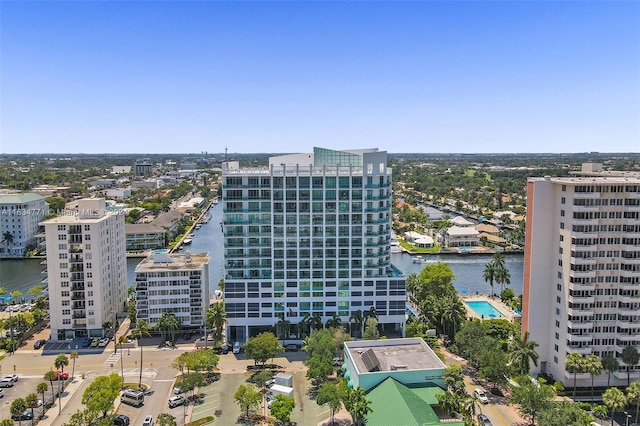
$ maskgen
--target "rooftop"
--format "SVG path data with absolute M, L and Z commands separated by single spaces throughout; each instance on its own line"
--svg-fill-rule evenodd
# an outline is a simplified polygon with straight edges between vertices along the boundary
M 209 259 L 208 253 L 166 253 L 162 252 L 153 254 L 145 258 L 136 267 L 135 272 L 137 273 L 158 271 L 161 270 L 183 270 L 188 269 L 199 270 L 203 265 L 208 263 L 210 258 Z
M 445 391 L 435 385 L 417 386 L 407 386 L 391 378 L 387 378 L 367 394 L 367 398 L 371 401 L 373 411 L 366 416 L 367 424 L 378 425 L 416 426 L 437 425 L 443 424 L 432 407 L 438 404 L 436 395 Z M 446 425 L 455 426 L 463 426 L 463 421 L 447 421 Z M 388 407 L 393 407 L 393 409 L 384 409 Z
M 42 200 L 46 197 L 33 193 L 18 193 L 16 194 L 4 194 L 0 195 L 0 204 L 21 204 Z
M 402 339 L 393 339 L 366 341 L 358 341 L 346 342 L 345 346 L 359 374 L 375 371 L 420 370 L 445 368 L 445 366 L 423 340 L 418 338 L 404 338 Z M 375 370 L 371 370 L 371 358 L 376 366 Z

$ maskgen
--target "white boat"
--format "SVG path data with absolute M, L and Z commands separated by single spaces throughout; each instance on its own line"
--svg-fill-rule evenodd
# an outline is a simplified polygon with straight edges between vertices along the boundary
M 199 223 L 195 225 L 195 229 L 197 230 L 201 229 L 202 225 L 202 224 Z
M 418 255 L 413 257 L 413 263 L 425 263 L 426 261 L 422 256 Z
M 186 238 L 183 240 L 183 244 L 186 245 L 190 245 L 192 242 L 193 241 L 192 238 Z
M 390 246 L 390 253 L 401 253 L 402 251 L 398 241 L 394 239 L 391 239 Z

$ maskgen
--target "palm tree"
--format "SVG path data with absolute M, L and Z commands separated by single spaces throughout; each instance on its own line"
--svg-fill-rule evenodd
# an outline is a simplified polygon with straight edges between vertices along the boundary
M 180 329 L 181 325 L 179 320 L 173 312 L 164 311 L 161 316 L 158 320 L 156 324 L 156 329 L 161 332 L 162 337 L 163 341 L 170 340 L 171 342 L 175 341 L 175 331 Z
M 577 373 L 582 373 L 584 370 L 584 360 L 581 354 L 577 352 L 573 352 L 568 354 L 565 362 L 567 372 L 568 371 L 574 375 L 573 392 L 573 398 L 575 401 L 576 391 L 576 385 Z
M 591 377 L 591 400 L 593 403 L 594 393 L 594 376 L 598 376 L 602 373 L 603 367 L 599 357 L 593 354 L 591 354 L 586 356 L 584 360 L 584 371 L 589 373 Z
M 221 300 L 213 304 L 207 312 L 207 325 L 213 330 L 214 336 L 214 340 L 218 341 L 222 341 L 222 334 L 224 327 L 226 319 L 226 309 L 224 300 Z
M 445 411 L 446 415 L 449 415 L 449 413 L 457 408 L 458 404 L 457 398 L 452 393 L 448 392 L 442 392 L 435 395 L 441 408 Z
M 611 373 L 617 371 L 619 367 L 619 362 L 617 358 L 612 355 L 608 354 L 608 355 L 603 356 L 601 361 L 602 363 L 603 368 L 608 372 L 608 380 L 607 387 L 610 387 L 610 381 Z
M 326 328 L 340 328 L 342 324 L 340 316 L 336 314 L 335 313 L 331 319 L 327 321 L 326 326 Z
M 622 352 L 622 360 L 626 365 L 627 374 L 628 378 L 628 386 L 630 386 L 630 367 L 637 365 L 640 360 L 640 355 L 636 347 L 632 345 L 626 345 Z
M 639 423 L 638 422 L 638 417 L 640 405 L 640 382 L 636 381 L 629 386 L 626 390 L 627 392 L 627 403 L 635 403 L 636 407 L 635 424 Z
M 297 325 L 298 329 L 298 333 L 300 338 L 303 339 L 309 335 L 310 333 L 310 318 L 309 313 L 305 312 L 303 315 L 303 317 Z
M 504 290 L 504 286 L 510 284 L 510 273 L 508 269 L 502 264 L 503 265 L 497 267 L 495 278 L 496 283 L 500 284 L 500 288 L 501 292 Z
M 487 264 L 486 264 L 485 268 L 483 272 L 483 276 L 484 280 L 490 284 L 491 290 L 491 295 L 493 298 L 494 292 L 494 283 L 496 279 L 497 269 L 496 271 L 495 263 L 492 261 Z
M 451 331 L 450 338 L 453 338 L 457 332 L 460 325 L 466 320 L 467 316 L 467 312 L 459 298 L 456 296 L 452 295 L 447 298 L 444 306 L 446 309 L 442 313 L 446 323 L 451 325 Z
M 140 348 L 140 365 L 139 382 L 138 387 L 141 387 L 142 374 L 143 366 L 143 349 L 140 343 L 140 339 L 144 337 L 149 337 L 151 328 L 148 323 L 144 320 L 138 320 L 135 328 L 131 331 L 131 335 L 138 340 L 138 344 Z
M 73 364 L 72 371 L 71 379 L 73 380 L 75 374 L 75 370 L 76 360 L 77 360 L 79 356 L 77 351 L 72 351 L 69 356 L 72 361 Z
M 372 412 L 371 401 L 366 398 L 366 391 L 362 388 L 358 387 L 357 389 L 352 389 L 348 390 L 344 403 L 347 410 L 351 414 L 354 425 L 363 425 L 366 415 Z
M 48 386 L 46 382 L 40 382 L 37 386 L 36 391 L 42 395 L 43 407 L 45 403 L 45 393 L 48 389 Z
M 0 244 L 5 243 L 5 242 L 9 245 L 13 244 L 14 240 L 14 237 L 12 233 L 8 231 L 5 231 L 2 235 L 3 238 L 1 242 L 0 240 Z
M 38 397 L 35 393 L 31 393 L 25 396 L 25 402 L 28 408 L 32 409 L 31 410 L 32 423 L 33 425 L 34 414 L 34 410 L 38 405 Z
M 473 419 L 476 413 L 476 405 L 478 401 L 475 395 L 470 395 L 466 393 L 458 394 L 456 395 L 458 403 L 458 411 L 462 413 L 465 424 L 473 424 Z
M 357 338 L 362 336 L 361 331 L 362 333 L 362 329 L 364 322 L 362 312 L 361 310 L 356 310 L 358 311 L 353 312 L 349 319 L 349 324 L 353 324 L 351 328 L 351 329 L 356 331 L 355 334 L 354 338 Z
M 54 361 L 54 365 L 58 371 L 59 369 L 63 375 L 64 373 L 64 367 L 69 365 L 69 360 L 65 354 L 59 354 Z
M 280 313 L 281 314 L 278 314 L 279 319 L 276 325 L 277 332 L 278 336 L 282 339 L 282 343 L 284 347 L 285 339 L 287 339 L 289 335 L 289 330 L 290 322 L 285 318 L 284 314 Z
M 535 366 L 537 366 L 539 357 L 535 349 L 539 344 L 534 341 L 529 341 L 530 334 L 527 330 L 523 337 L 516 334 L 510 344 L 510 351 L 509 355 L 511 363 L 516 367 L 521 375 L 528 375 L 530 368 L 530 362 L 533 362 Z
M 310 320 L 310 325 L 313 330 L 318 330 L 322 329 L 322 318 L 320 313 L 316 312 L 314 312 Z
M 617 411 L 623 410 L 626 407 L 627 401 L 623 392 L 616 388 L 609 388 L 604 392 L 602 396 L 604 404 L 611 410 L 611 426 L 613 426 L 613 414 Z
M 22 398 L 17 398 L 11 403 L 10 410 L 11 414 L 16 416 L 20 416 L 18 421 L 20 426 L 22 417 L 21 414 L 27 409 L 27 405 L 25 400 Z
M 57 380 L 57 378 L 58 378 L 56 373 L 50 370 L 51 371 L 47 371 L 44 375 L 44 379 L 50 382 L 51 386 L 52 394 L 52 404 L 55 403 L 55 396 L 53 384 L 53 380 Z

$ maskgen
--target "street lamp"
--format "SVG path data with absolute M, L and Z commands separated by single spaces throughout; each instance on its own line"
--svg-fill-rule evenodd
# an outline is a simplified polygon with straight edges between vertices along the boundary
M 114 329 L 114 354 L 118 353 L 117 352 L 117 312 L 115 309 L 111 311 L 114 315 L 113 327 Z

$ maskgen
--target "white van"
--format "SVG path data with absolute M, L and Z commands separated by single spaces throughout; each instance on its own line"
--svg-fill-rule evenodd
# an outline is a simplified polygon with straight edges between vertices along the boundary
M 126 389 L 122 394 L 121 398 L 121 402 L 132 406 L 139 407 L 144 404 L 144 394 L 142 391 L 138 391 L 129 389 Z

